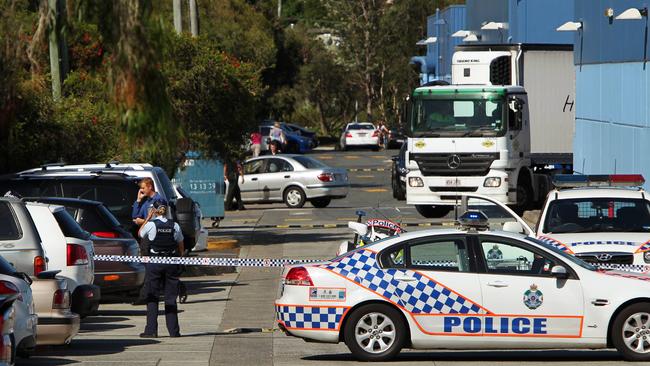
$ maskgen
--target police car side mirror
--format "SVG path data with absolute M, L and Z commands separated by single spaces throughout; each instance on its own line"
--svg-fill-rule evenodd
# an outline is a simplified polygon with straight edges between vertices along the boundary
M 564 266 L 558 265 L 552 267 L 551 271 L 551 275 L 559 279 L 564 279 L 568 278 L 568 274 L 567 270 Z

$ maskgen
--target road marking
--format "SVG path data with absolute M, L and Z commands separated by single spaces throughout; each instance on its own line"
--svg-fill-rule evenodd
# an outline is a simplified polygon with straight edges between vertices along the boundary
M 359 159 L 359 156 L 350 155 L 346 155 L 345 158 L 348 159 Z
M 256 219 L 253 219 L 250 218 L 246 219 L 234 219 L 230 221 L 237 222 L 241 222 L 256 221 Z
M 326 160 L 333 159 L 333 156 L 325 155 L 321 155 L 323 156 L 319 156 L 318 159 Z
M 366 179 L 375 178 L 375 176 L 373 175 L 361 175 L 357 176 L 357 178 L 361 178 Z
M 389 190 L 382 188 L 371 188 L 369 189 L 364 189 L 362 190 L 368 192 L 373 193 L 382 192 L 386 192 Z
M 312 219 L 310 218 L 287 218 L 283 221 L 312 221 Z
M 234 239 L 218 239 L 214 240 L 208 239 L 207 245 L 207 249 L 210 250 L 228 249 L 232 249 L 237 247 L 238 240 Z
M 388 171 L 391 169 L 381 168 L 351 168 L 346 170 L 348 170 L 348 172 L 381 172 Z
M 337 221 L 350 221 L 357 220 L 356 216 L 355 218 L 350 218 L 342 217 L 340 218 L 336 218 Z

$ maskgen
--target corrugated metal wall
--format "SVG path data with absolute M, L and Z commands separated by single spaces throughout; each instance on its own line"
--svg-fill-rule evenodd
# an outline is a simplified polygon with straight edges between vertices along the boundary
M 643 70 L 643 36 L 645 29 L 646 20 L 614 20 L 611 25 L 604 15 L 605 9 L 612 7 L 616 15 L 631 7 L 643 7 L 648 5 L 643 1 L 621 0 L 575 0 L 576 19 L 584 22 L 583 36 L 582 67 L 580 63 L 580 48 L 576 49 L 575 59 L 576 65 L 576 133 L 574 145 L 574 165 L 576 170 L 589 174 L 630 173 L 641 173 L 650 179 L 650 64 Z M 580 44 L 579 33 L 576 45 Z
M 465 29 L 465 24 L 466 8 L 462 5 L 456 5 L 454 6 L 449 6 L 440 12 L 440 18 L 444 20 L 445 24 L 437 26 L 437 30 L 440 35 L 438 38 L 438 43 L 440 51 L 438 77 L 451 82 L 451 60 L 454 50 L 457 45 L 462 43 L 462 39 L 457 37 L 451 37 L 452 34 L 459 30 Z
M 509 33 L 510 43 L 542 43 L 573 44 L 575 34 L 571 32 L 557 32 L 556 28 L 560 25 L 568 21 L 573 20 L 574 8 L 573 0 L 509 0 L 508 10 Z

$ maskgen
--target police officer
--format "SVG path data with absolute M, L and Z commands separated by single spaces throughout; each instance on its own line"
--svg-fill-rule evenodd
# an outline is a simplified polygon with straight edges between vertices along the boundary
M 166 324 L 170 337 L 180 337 L 176 299 L 178 295 L 180 266 L 175 264 L 159 264 L 147 263 L 145 277 L 146 281 L 145 286 L 147 290 L 146 300 L 147 304 L 147 313 L 146 326 L 144 332 L 140 334 L 140 338 L 154 338 L 158 336 L 158 329 L 157 317 L 160 292 L 164 287 L 164 296 Z M 168 206 L 166 200 L 160 198 L 153 201 L 152 208 L 139 232 L 140 237 L 148 244 L 149 251 L 148 255 L 154 257 L 175 257 L 180 256 L 184 253 L 183 236 L 179 225 L 171 220 L 166 219 L 166 214 Z

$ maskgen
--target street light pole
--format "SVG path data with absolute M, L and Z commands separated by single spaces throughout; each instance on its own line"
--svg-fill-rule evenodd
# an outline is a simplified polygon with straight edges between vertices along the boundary
M 173 19 L 175 31 L 179 34 L 183 33 L 182 32 L 182 4 L 181 0 L 173 0 Z

